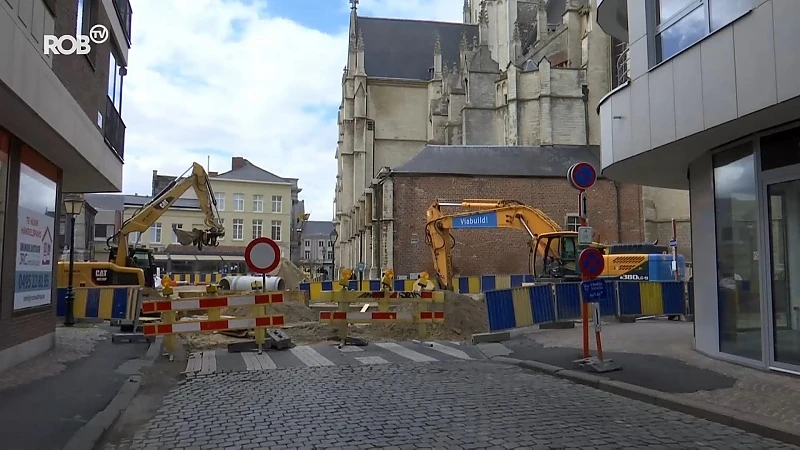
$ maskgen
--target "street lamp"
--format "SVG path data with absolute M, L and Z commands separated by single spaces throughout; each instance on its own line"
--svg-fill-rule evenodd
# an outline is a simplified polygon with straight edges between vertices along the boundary
M 331 270 L 331 280 L 335 280 L 336 278 L 335 274 L 336 270 L 335 265 L 335 244 L 339 236 L 335 228 L 330 232 L 330 239 L 332 247 Z
M 66 293 L 65 304 L 66 308 L 64 325 L 68 327 L 73 326 L 75 322 L 74 313 L 74 304 L 75 296 L 73 284 L 74 263 L 75 251 L 74 247 L 75 243 L 75 229 L 76 217 L 82 213 L 84 205 L 84 200 L 80 195 L 72 194 L 67 194 L 64 199 L 64 213 L 70 217 L 70 239 L 69 250 L 70 254 L 69 265 L 67 295 Z

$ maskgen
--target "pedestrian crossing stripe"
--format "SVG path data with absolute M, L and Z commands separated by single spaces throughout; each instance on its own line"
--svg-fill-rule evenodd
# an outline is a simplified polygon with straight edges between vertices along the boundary
M 224 350 L 208 350 L 192 353 L 189 358 L 184 373 L 188 375 L 206 375 L 220 372 L 263 371 L 294 367 L 325 367 L 347 365 L 366 365 L 412 363 L 431 363 L 442 361 L 482 359 L 482 355 L 475 347 L 465 346 L 450 342 L 405 342 L 374 343 L 365 347 L 339 346 L 335 344 L 300 345 L 284 351 L 265 351 L 260 354 L 255 352 L 229 353 Z

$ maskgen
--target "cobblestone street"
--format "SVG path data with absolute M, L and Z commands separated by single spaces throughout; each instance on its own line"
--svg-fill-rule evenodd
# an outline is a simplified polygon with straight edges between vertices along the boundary
M 462 449 L 498 448 L 553 449 L 573 448 L 590 449 L 652 448 L 739 449 L 797 448 L 731 428 L 522 369 L 483 361 L 312 367 L 202 375 L 185 380 L 170 392 L 156 416 L 135 433 L 133 440 L 114 447 L 118 449 L 246 449 L 305 448 L 312 449 L 417 448 Z

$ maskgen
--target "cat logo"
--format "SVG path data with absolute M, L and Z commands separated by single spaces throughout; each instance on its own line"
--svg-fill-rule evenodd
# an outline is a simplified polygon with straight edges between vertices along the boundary
M 155 205 L 155 209 L 163 210 L 167 208 L 172 202 L 174 198 L 170 196 L 165 198 Z

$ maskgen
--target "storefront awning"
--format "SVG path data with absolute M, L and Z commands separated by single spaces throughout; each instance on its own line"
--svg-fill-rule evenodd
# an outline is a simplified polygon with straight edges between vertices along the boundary
M 222 257 L 218 255 L 196 255 L 197 260 L 200 261 L 221 261 Z
M 243 255 L 237 255 L 235 256 L 222 256 L 222 259 L 225 261 L 245 261 L 245 259 Z
M 165 261 L 169 260 L 169 255 L 163 254 L 154 254 L 153 256 L 155 261 Z
M 195 255 L 171 255 L 170 258 L 173 261 L 194 261 L 197 259 Z

